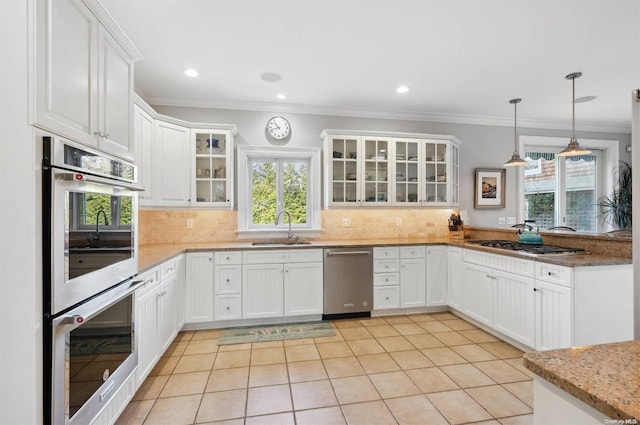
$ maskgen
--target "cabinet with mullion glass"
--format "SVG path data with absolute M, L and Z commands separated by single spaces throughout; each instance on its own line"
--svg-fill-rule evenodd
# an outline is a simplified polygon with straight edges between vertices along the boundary
M 427 205 L 435 204 L 436 205 L 445 205 L 450 204 L 448 185 L 449 153 L 450 142 L 446 140 L 425 140 L 423 147 L 423 176 L 424 180 L 423 185 L 423 198 L 422 202 Z
M 192 175 L 192 189 L 191 204 L 199 206 L 219 206 L 232 207 L 233 149 L 233 134 L 227 130 L 205 129 L 192 130 L 192 142 L 194 165 L 191 171 Z
M 355 137 L 335 137 L 331 139 L 329 144 L 331 149 L 330 167 L 331 171 L 330 182 L 331 187 L 330 202 L 334 205 L 356 205 L 359 201 L 358 177 L 360 169 L 358 161 L 359 138 Z
M 364 203 L 369 203 L 386 204 L 389 200 L 389 157 L 390 139 L 363 137 L 364 157 L 364 192 L 363 199 Z
M 419 205 L 420 199 L 419 194 L 420 192 L 420 165 L 419 160 L 422 141 L 417 139 L 396 139 L 394 143 L 395 147 L 395 204 Z

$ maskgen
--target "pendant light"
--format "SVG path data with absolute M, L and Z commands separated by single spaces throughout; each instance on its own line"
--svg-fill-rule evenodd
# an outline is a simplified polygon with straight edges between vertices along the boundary
M 575 79 L 582 76 L 582 72 L 576 72 L 568 75 L 565 78 L 572 81 L 572 133 L 570 141 L 568 145 L 565 149 L 555 155 L 559 156 L 573 156 L 586 155 L 591 153 L 591 151 L 580 146 L 575 136 Z
M 520 156 L 517 149 L 517 104 L 523 99 L 517 98 L 509 100 L 509 103 L 514 105 L 514 150 L 511 159 L 504 164 L 504 166 L 516 166 L 525 165 L 527 162 L 523 159 Z

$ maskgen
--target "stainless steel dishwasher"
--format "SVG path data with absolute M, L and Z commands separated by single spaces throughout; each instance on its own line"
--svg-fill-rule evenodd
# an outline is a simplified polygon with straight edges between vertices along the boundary
M 370 316 L 373 304 L 373 250 L 370 246 L 366 248 L 346 248 L 324 249 L 324 319 Z

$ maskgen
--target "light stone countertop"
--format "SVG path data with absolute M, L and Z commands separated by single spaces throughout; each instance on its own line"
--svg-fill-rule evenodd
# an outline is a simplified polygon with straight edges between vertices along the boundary
M 527 368 L 541 377 L 612 419 L 640 419 L 640 340 L 624 342 L 527 353 L 524 356 L 524 363 Z

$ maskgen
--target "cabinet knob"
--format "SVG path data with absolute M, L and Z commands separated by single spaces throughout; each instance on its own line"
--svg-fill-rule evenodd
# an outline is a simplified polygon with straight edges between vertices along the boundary
M 387 300 L 391 299 L 387 296 L 387 297 L 384 298 Z
M 546 274 L 548 274 L 548 276 L 554 276 L 552 275 L 556 274 L 550 271 Z
M 538 289 L 534 287 L 533 290 L 535 292 L 539 291 L 538 290 Z
M 227 283 L 231 281 L 230 280 L 228 277 L 226 280 Z
M 228 262 L 230 259 L 230 258 L 231 257 L 227 256 L 225 257 Z
M 384 279 L 386 280 L 384 281 L 389 282 L 389 279 L 387 278 Z
M 209 261 L 213 261 L 211 260 L 214 258 L 210 257 L 208 259 Z
M 228 306 L 227 305 L 226 310 L 230 310 L 230 307 Z

